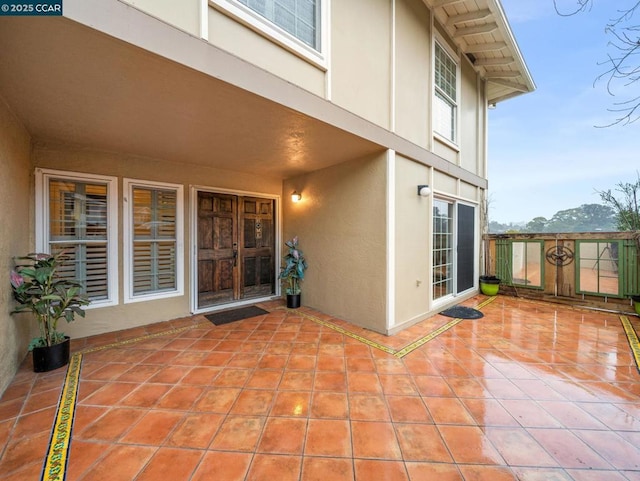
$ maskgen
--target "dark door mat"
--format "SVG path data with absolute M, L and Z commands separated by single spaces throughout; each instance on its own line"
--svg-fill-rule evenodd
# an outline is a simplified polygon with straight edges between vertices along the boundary
M 247 306 L 249 307 L 244 307 L 215 313 L 204 316 L 215 325 L 220 325 L 229 323 L 240 320 L 262 315 L 268 314 L 269 312 L 256 306 Z
M 465 319 L 477 319 L 481 318 L 485 315 L 478 310 L 469 307 L 461 306 L 454 306 L 439 313 L 449 317 Z

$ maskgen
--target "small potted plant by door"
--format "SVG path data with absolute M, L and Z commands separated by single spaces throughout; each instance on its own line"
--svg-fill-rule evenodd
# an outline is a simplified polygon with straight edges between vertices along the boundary
M 304 273 L 308 266 L 302 251 L 298 247 L 298 237 L 296 236 L 291 240 L 284 242 L 288 249 L 287 253 L 283 259 L 284 265 L 281 269 L 279 277 L 285 289 L 287 297 L 287 308 L 298 308 L 301 304 L 301 288 L 300 284 L 304 277 Z
M 493 296 L 497 295 L 499 290 L 499 286 L 501 281 L 498 277 L 494 276 L 489 276 L 485 275 L 480 277 L 480 290 L 484 295 Z
M 11 313 L 32 312 L 38 324 L 40 336 L 33 339 L 28 348 L 33 352 L 33 367 L 35 372 L 44 372 L 53 370 L 68 364 L 70 353 L 70 338 L 57 330 L 58 321 L 63 317 L 68 322 L 72 322 L 77 314 L 84 318 L 85 313 L 83 307 L 89 304 L 89 300 L 82 292 L 82 286 L 74 280 L 61 276 L 60 267 L 64 264 L 65 254 L 62 252 L 54 255 L 34 253 L 15 259 L 15 269 L 11 271 L 10 280 L 14 298 L 18 305 Z

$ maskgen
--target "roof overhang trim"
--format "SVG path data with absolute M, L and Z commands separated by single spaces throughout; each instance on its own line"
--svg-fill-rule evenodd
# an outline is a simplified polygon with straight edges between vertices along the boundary
M 499 0 L 422 0 L 432 11 L 436 20 L 448 34 L 462 54 L 466 55 L 476 71 L 487 83 L 487 104 L 493 104 L 526 93 L 534 91 L 536 87 L 522 54 L 518 46 L 505 13 Z

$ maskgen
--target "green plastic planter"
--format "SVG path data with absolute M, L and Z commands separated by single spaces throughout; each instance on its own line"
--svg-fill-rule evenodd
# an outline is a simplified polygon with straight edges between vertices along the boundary
M 500 283 L 500 279 L 494 276 L 480 276 L 480 289 L 483 294 L 489 296 L 494 296 L 498 294 Z
M 636 313 L 636 314 L 640 316 L 640 295 L 633 295 L 635 296 L 631 296 L 631 298 L 633 302 L 634 309 Z

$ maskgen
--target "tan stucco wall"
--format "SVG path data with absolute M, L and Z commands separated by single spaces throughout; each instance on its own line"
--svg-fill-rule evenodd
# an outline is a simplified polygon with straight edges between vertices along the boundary
M 459 194 L 461 198 L 474 202 L 480 202 L 481 198 L 481 189 L 478 188 L 465 182 L 460 182 L 459 187 Z
M 379 332 L 386 331 L 386 154 L 348 162 L 285 181 L 282 191 L 286 194 L 296 190 L 302 194 L 302 201 L 294 205 L 286 195 L 283 202 L 284 238 L 289 239 L 297 235 L 309 264 L 302 290 L 302 303 L 321 311 Z
M 460 64 L 461 68 L 461 97 L 462 101 L 460 107 L 460 146 L 461 148 L 459 165 L 465 169 L 476 174 L 480 174 L 480 170 L 479 156 L 483 149 L 483 144 L 479 145 L 479 141 L 483 136 L 482 126 L 479 122 L 482 116 L 479 111 L 478 99 L 481 94 L 477 80 L 477 75 L 469 63 L 466 59 L 462 59 Z
M 245 60 L 293 83 L 319 96 L 325 96 L 325 72 L 320 68 L 299 57 L 260 34 L 213 8 L 209 8 L 208 24 L 209 28 L 209 42 Z
M 458 196 L 458 186 L 457 179 L 439 171 L 434 171 L 434 191 L 445 194 L 453 196 Z
M 32 195 L 30 171 L 30 160 L 31 140 L 29 134 L 9 109 L 4 100 L 0 97 L 0 224 L 0 321 L 0 396 L 11 381 L 19 365 L 25 356 L 31 335 L 32 321 L 28 314 L 14 315 L 9 314 L 14 305 L 9 280 L 9 273 L 13 266 L 13 257 L 23 255 L 32 251 L 33 247 L 30 234 L 32 227 L 29 209 L 30 199 Z
M 200 13 L 199 6 L 200 0 L 181 0 L 177 2 L 174 0 L 121 0 L 153 16 L 190 33 L 195 36 L 199 36 L 199 23 Z
M 124 0 L 129 4 L 198 37 L 202 28 L 206 29 L 203 35 L 209 43 L 316 95 L 326 99 L 354 114 L 385 128 L 394 130 L 400 136 L 475 174 L 484 175 L 484 110 L 483 85 L 477 82 L 477 74 L 464 56 L 458 59 L 460 74 L 458 137 L 457 145 L 453 146 L 433 138 L 431 134 L 433 83 L 432 74 L 433 66 L 432 51 L 434 35 L 453 52 L 459 52 L 443 28 L 436 22 L 432 28 L 431 10 L 420 0 L 365 0 L 333 1 L 324 5 L 324 13 L 327 17 L 321 53 L 316 54 L 299 46 L 294 48 L 295 40 L 287 37 L 270 36 L 258 20 L 247 20 L 253 15 L 239 12 L 225 4 L 211 2 L 201 13 L 202 3 L 198 0 L 187 0 L 179 6 L 170 0 Z M 206 15 L 201 25 L 200 15 Z
M 385 128 L 390 126 L 391 64 L 391 8 L 389 0 L 348 0 L 331 2 L 331 83 L 332 101 L 358 115 Z
M 190 185 L 273 195 L 281 195 L 281 180 L 273 179 L 195 165 L 174 163 L 161 160 L 144 158 L 117 153 L 102 152 L 69 146 L 49 144 L 37 146 L 34 151 L 34 162 L 36 167 L 113 176 L 118 176 L 118 225 L 119 304 L 115 306 L 90 309 L 86 311 L 86 317 L 78 319 L 72 324 L 62 326 L 62 330 L 73 337 L 81 337 L 143 325 L 189 315 L 190 309 L 189 294 L 190 266 L 189 262 L 190 230 L 190 207 L 189 203 Z M 184 244 L 185 248 L 184 255 L 185 292 L 183 296 L 157 300 L 124 304 L 123 268 L 122 178 L 128 178 L 178 184 L 184 185 L 184 223 L 185 229 Z
M 431 292 L 432 284 L 432 261 L 431 256 L 433 240 L 432 217 L 433 199 L 439 197 L 453 199 L 473 204 L 478 202 L 482 192 L 477 187 L 458 180 L 444 173 L 396 154 L 395 169 L 395 196 L 394 217 L 395 248 L 393 252 L 395 269 L 395 301 L 394 318 L 389 327 L 389 333 L 393 334 L 435 314 L 445 308 L 458 303 L 471 296 L 473 292 L 450 298 L 445 301 L 433 301 Z M 426 197 L 417 196 L 417 187 L 420 183 L 432 186 L 432 194 Z
M 395 320 L 394 325 L 410 322 L 428 312 L 431 286 L 430 259 L 432 230 L 430 223 L 433 196 L 423 197 L 417 195 L 417 184 L 430 184 L 430 168 L 396 155 L 395 188 Z
M 431 73 L 432 69 L 430 19 L 429 11 L 421 0 L 396 0 L 396 52 L 395 60 L 396 64 L 395 81 L 395 129 L 396 133 L 426 149 L 430 146 L 431 113 L 430 115 L 431 93 L 428 87 L 431 82 Z

